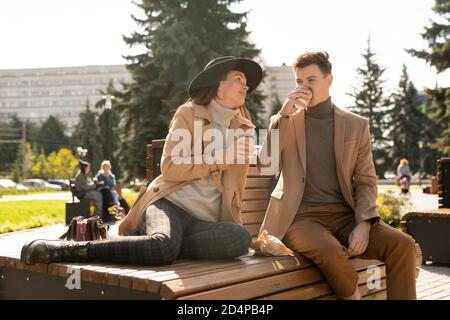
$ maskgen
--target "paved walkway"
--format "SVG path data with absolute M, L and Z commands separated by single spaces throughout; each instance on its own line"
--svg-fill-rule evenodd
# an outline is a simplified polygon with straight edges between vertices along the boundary
M 72 201 L 72 196 L 70 191 L 62 191 L 64 192 L 46 193 L 39 194 L 21 195 L 14 195 L 4 196 L 0 197 L 0 202 L 8 201 L 37 200 L 59 200 Z
M 417 296 L 418 300 L 450 300 L 450 266 L 424 265 L 421 269 L 418 277 L 416 286 L 417 290 Z

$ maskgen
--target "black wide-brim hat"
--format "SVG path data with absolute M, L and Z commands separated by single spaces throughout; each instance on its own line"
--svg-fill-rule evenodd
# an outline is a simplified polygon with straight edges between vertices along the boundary
M 253 60 L 244 58 L 237 58 L 233 56 L 225 56 L 223 57 L 215 58 L 206 65 L 203 71 L 197 74 L 191 82 L 188 89 L 188 93 L 191 98 L 198 90 L 203 88 L 207 88 L 218 84 L 223 77 L 225 75 L 230 71 L 235 70 L 243 72 L 246 76 L 248 89 L 247 93 L 252 92 L 258 86 L 262 79 L 263 72 L 261 66 Z

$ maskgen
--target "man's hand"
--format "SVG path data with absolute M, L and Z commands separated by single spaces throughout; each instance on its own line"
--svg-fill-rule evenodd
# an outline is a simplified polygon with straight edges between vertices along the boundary
M 349 236 L 349 245 L 348 252 L 349 256 L 356 256 L 362 254 L 366 249 L 369 243 L 369 237 L 371 226 L 370 222 L 364 221 L 356 226 L 353 230 Z
M 312 93 L 310 89 L 304 86 L 297 86 L 293 91 L 289 93 L 279 113 L 284 117 L 286 117 L 293 113 L 294 113 L 298 110 L 295 106 L 296 103 L 300 105 L 299 101 L 302 101 L 303 105 L 303 107 L 306 107 L 312 97 Z

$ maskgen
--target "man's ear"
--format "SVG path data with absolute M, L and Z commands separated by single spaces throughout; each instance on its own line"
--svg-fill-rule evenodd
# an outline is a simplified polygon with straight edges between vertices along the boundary
M 330 73 L 331 74 L 327 75 L 327 82 L 330 87 L 333 81 L 333 75 Z

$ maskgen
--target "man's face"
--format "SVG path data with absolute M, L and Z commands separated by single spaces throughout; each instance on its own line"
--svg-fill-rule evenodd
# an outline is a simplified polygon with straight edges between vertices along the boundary
M 318 65 L 313 64 L 302 68 L 296 68 L 295 70 L 296 86 L 304 86 L 309 88 L 312 92 L 312 98 L 308 105 L 310 107 L 314 106 L 328 99 L 329 95 L 329 89 L 331 85 L 334 77 L 330 74 L 324 76 L 321 71 Z

